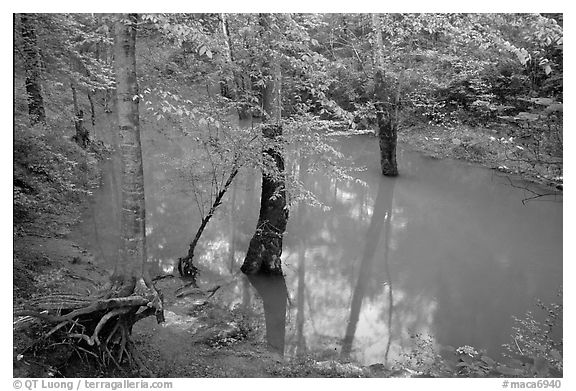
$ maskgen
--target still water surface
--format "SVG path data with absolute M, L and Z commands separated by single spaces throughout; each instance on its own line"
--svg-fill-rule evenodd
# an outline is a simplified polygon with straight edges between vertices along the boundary
M 335 142 L 341 150 L 367 169 L 355 174 L 357 181 L 338 181 L 323 172 L 306 172 L 307 162 L 286 163 L 300 168 L 302 181 L 329 209 L 305 205 L 292 208 L 284 240 L 283 261 L 286 281 L 277 286 L 289 295 L 285 332 L 280 332 L 283 317 L 266 319 L 274 328 L 267 335 L 283 346 L 288 356 L 304 350 L 326 358 L 345 356 L 364 364 L 392 362 L 413 347 L 415 333 L 431 336 L 437 348 L 469 345 L 486 349 L 495 356 L 502 351 L 501 344 L 509 341 L 513 316 L 534 308 L 535 299 L 553 302 L 562 280 L 562 198 L 545 197 L 523 204 L 522 200 L 532 194 L 510 186 L 509 179 L 491 171 L 464 162 L 434 160 L 403 149 L 398 154 L 401 176 L 395 179 L 383 178 L 379 172 L 376 140 L 368 136 L 339 137 Z M 192 148 L 187 139 L 148 132 L 143 135 L 145 170 L 148 256 L 165 272 L 172 272 L 178 258 L 183 256 L 201 221 L 189 182 L 171 167 L 172 159 L 185 156 Z M 224 203 L 208 226 L 195 253 L 202 272 L 201 283 L 223 285 L 216 297 L 228 306 L 261 306 L 255 284 L 250 285 L 239 270 L 258 218 L 260 186 L 258 174 L 244 172 L 224 199 Z M 111 266 L 116 258 L 119 242 L 119 158 L 115 157 L 105 163 L 102 182 L 76 234 L 101 264 Z M 268 311 L 282 311 L 282 301 L 277 297 L 264 302 Z M 109 133 L 100 137 L 114 145 Z

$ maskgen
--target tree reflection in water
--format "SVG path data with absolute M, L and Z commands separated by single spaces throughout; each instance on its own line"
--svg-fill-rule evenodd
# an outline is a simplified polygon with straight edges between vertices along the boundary
M 284 277 L 283 275 L 259 273 L 252 275 L 247 275 L 247 279 L 256 290 L 262 299 L 264 308 L 266 329 L 266 339 L 271 350 L 284 356 L 286 317 L 288 293 Z
M 366 289 L 369 284 L 373 271 L 373 267 L 376 257 L 376 252 L 379 244 L 383 226 L 385 226 L 385 239 L 383 255 L 387 279 L 389 304 L 388 311 L 388 340 L 385 357 L 387 361 L 391 338 L 390 334 L 393 308 L 392 283 L 388 264 L 388 260 L 391 230 L 391 218 L 393 207 L 394 188 L 396 183 L 396 179 L 383 178 L 379 181 L 378 192 L 373 212 L 365 239 L 365 244 L 358 279 L 353 294 L 350 315 L 344 338 L 342 343 L 341 356 L 347 359 L 350 355 L 352 350 L 353 342 Z

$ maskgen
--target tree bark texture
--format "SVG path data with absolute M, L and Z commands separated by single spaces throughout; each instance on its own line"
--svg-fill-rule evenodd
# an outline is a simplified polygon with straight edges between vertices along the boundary
M 381 20 L 379 14 L 372 14 L 372 26 L 374 31 L 375 37 L 374 51 L 375 55 L 375 66 L 374 79 L 375 91 L 374 95 L 377 120 L 382 174 L 386 176 L 398 176 L 398 171 L 396 157 L 399 95 L 397 90 L 395 95 L 391 90 L 391 86 L 386 85 L 384 69 L 385 69 Z
M 376 100 L 375 104 L 378 127 L 378 133 L 381 162 L 381 170 L 383 175 L 388 176 L 398 176 L 398 170 L 396 157 L 397 141 L 397 112 L 396 108 L 386 107 L 388 98 L 385 95 L 386 87 L 383 73 L 378 69 L 375 76 Z
M 279 63 L 272 53 L 263 66 L 264 75 L 268 80 L 262 91 L 262 106 L 264 113 L 262 132 L 263 138 L 269 142 L 269 146 L 263 151 L 263 159 L 274 163 L 274 173 L 264 171 L 262 175 L 262 187 L 260 211 L 256 231 L 250 242 L 248 251 L 241 269 L 244 274 L 255 274 L 260 272 L 268 274 L 282 274 L 281 261 L 283 235 L 286 227 L 288 216 L 284 175 L 284 160 L 281 148 L 279 144 L 282 136 L 281 113 L 281 71 Z M 270 15 L 260 15 L 261 23 L 264 29 L 270 29 Z
M 22 14 L 20 18 L 21 24 L 21 30 L 23 41 L 23 45 L 25 60 L 25 86 L 26 90 L 29 116 L 32 124 L 42 123 L 46 123 L 46 117 L 41 87 L 40 62 L 40 58 L 35 27 L 34 26 L 34 16 L 31 14 Z
M 120 145 L 122 160 L 122 186 L 121 234 L 123 247 L 112 278 L 115 283 L 126 287 L 126 290 L 133 290 L 137 281 L 144 276 L 144 265 L 146 261 L 145 210 L 144 182 L 138 106 L 138 87 L 136 73 L 136 63 L 135 50 L 137 14 L 128 14 L 126 18 L 115 21 L 115 62 L 117 107 L 120 135 Z

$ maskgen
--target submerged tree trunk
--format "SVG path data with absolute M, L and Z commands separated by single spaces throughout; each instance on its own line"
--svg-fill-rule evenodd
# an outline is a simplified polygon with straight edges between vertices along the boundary
M 265 116 L 262 128 L 262 134 L 268 146 L 263 153 L 263 160 L 273 165 L 262 172 L 262 187 L 260 211 L 256 231 L 250 242 L 247 254 L 241 269 L 242 273 L 249 274 L 263 273 L 270 274 L 282 274 L 281 260 L 283 235 L 286 227 L 288 216 L 284 175 L 284 160 L 280 144 L 282 135 L 281 114 L 281 75 L 280 64 L 271 54 L 270 62 L 264 64 L 264 74 L 268 79 L 262 93 L 262 105 Z M 270 15 L 262 15 L 260 20 L 264 28 L 269 28 L 269 22 Z
M 373 13 L 372 18 L 372 24 L 375 36 L 374 50 L 375 54 L 375 62 L 374 83 L 375 87 L 374 96 L 375 100 L 374 104 L 376 111 L 381 163 L 381 170 L 384 176 L 398 176 L 398 171 L 396 156 L 398 119 L 399 92 L 399 84 L 396 93 L 393 93 L 390 85 L 387 85 L 384 72 L 385 67 L 383 49 L 382 29 L 381 22 L 379 15 Z
M 42 123 L 46 123 L 46 116 L 41 88 L 40 65 L 40 58 L 35 27 L 34 26 L 34 17 L 30 14 L 22 14 L 20 18 L 21 24 L 21 30 L 23 41 L 23 48 L 25 59 L 25 86 L 26 90 L 29 116 L 32 124 Z
M 357 283 L 355 288 L 353 294 L 349 319 L 342 345 L 341 356 L 345 358 L 351 354 L 353 342 L 363 301 L 373 268 L 376 251 L 378 247 L 384 224 L 390 220 L 392 211 L 395 180 L 386 181 L 380 180 L 378 191 L 374 204 L 373 212 L 366 237 L 366 241 L 360 267 Z M 389 235 L 388 229 L 384 234 Z M 389 245 L 388 239 L 385 245 Z M 388 254 L 387 248 L 384 254 Z M 386 227 L 390 228 L 388 222 Z M 383 261 L 387 262 L 387 258 Z

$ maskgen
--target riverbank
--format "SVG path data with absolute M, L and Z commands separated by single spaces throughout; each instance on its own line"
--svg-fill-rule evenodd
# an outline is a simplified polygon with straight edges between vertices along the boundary
M 421 125 L 400 130 L 398 136 L 399 141 L 413 150 L 437 159 L 457 159 L 476 163 L 485 167 L 517 176 L 521 179 L 543 185 L 556 190 L 562 190 L 563 186 L 562 143 L 555 143 L 555 147 L 548 146 L 537 148 L 533 141 L 510 136 L 510 127 L 474 128 L 462 125 L 453 127 L 425 125 Z

